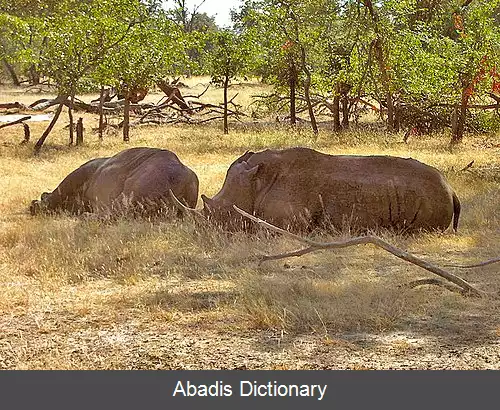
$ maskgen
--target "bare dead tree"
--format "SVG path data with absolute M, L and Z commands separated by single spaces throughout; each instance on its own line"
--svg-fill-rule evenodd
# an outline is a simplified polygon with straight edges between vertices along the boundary
M 264 255 L 260 257 L 259 263 L 271 260 L 277 260 L 292 257 L 298 257 L 310 253 L 328 249 L 339 249 L 362 244 L 372 244 L 392 254 L 397 257 L 435 274 L 451 282 L 468 295 L 477 297 L 486 296 L 484 292 L 480 291 L 463 279 L 407 252 L 390 244 L 377 236 L 371 235 L 356 237 L 344 241 L 330 242 L 319 242 L 308 239 L 292 233 L 269 223 L 244 211 L 233 205 L 234 209 L 243 216 L 270 230 L 277 232 L 294 239 L 309 246 L 295 251 L 273 255 Z

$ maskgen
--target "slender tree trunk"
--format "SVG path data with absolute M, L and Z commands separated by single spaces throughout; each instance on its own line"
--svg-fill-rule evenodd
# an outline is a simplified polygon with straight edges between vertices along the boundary
M 378 38 L 375 46 L 375 53 L 379 66 L 381 73 L 382 85 L 385 89 L 385 93 L 387 109 L 387 127 L 388 131 L 394 131 L 394 105 L 392 92 L 390 90 L 390 78 L 388 74 L 386 65 L 385 60 L 383 56 L 383 51 Z
M 311 78 L 311 74 L 308 68 L 307 64 L 306 51 L 304 45 L 300 42 L 299 29 L 299 23 L 297 18 L 294 13 L 289 13 L 290 17 L 292 17 L 294 22 L 295 42 L 300 48 L 301 68 L 306 76 L 304 83 L 304 93 L 313 132 L 316 136 L 318 133 L 318 128 L 312 104 L 310 96 Z M 288 5 L 288 7 L 288 13 L 290 10 Z
M 400 129 L 401 120 L 400 116 L 401 112 L 399 104 L 395 104 L 394 109 L 394 131 L 399 133 Z
M 67 99 L 67 95 L 63 95 L 58 97 L 62 101 L 57 108 L 54 114 L 53 118 L 37 142 L 34 147 L 34 155 L 38 155 L 46 139 L 52 130 L 56 123 L 62 111 L 64 105 L 64 101 Z
M 294 79 L 290 79 L 290 121 L 291 125 L 295 126 L 297 121 L 296 114 L 296 84 Z
M 70 106 L 68 107 L 69 125 L 69 145 L 73 145 L 74 141 L 74 125 L 73 110 L 75 93 L 72 89 L 71 93 L 70 102 Z
M 387 127 L 388 131 L 394 131 L 394 106 L 393 97 L 392 93 L 390 89 L 390 77 L 388 73 L 386 62 L 384 56 L 383 49 L 380 38 L 375 39 L 374 47 L 375 55 L 378 63 L 381 74 L 382 86 L 384 87 L 386 100 L 387 110 Z
M 305 97 L 308 108 L 309 115 L 311 123 L 311 126 L 314 134 L 318 135 L 318 128 L 314 112 L 312 105 L 310 96 L 310 92 L 311 78 L 310 73 L 307 73 L 304 87 Z
M 84 140 L 83 129 L 83 118 L 80 117 L 77 122 L 76 129 L 76 145 L 82 145 Z
M 104 112 L 103 108 L 104 100 L 104 86 L 101 86 L 100 92 L 99 107 L 99 128 L 98 132 L 99 140 L 103 140 L 104 117 Z
M 333 131 L 339 131 L 341 127 L 340 118 L 340 96 L 336 95 L 333 100 Z
M 375 54 L 381 74 L 382 86 L 384 87 L 387 107 L 387 127 L 388 131 L 394 131 L 394 107 L 393 98 L 391 90 L 391 79 L 388 72 L 388 68 L 384 54 L 383 45 L 383 38 L 380 32 L 378 15 L 373 6 L 372 0 L 363 0 L 365 7 L 367 7 L 374 23 L 374 30 L 377 36 L 373 43 Z
M 339 131 L 341 127 L 340 120 L 340 93 L 339 95 L 340 89 L 339 84 L 337 84 L 335 88 L 335 95 L 333 101 L 333 131 L 337 132 L 338 131 Z
M 345 93 L 342 96 L 341 100 L 342 108 L 342 128 L 346 129 L 349 128 L 349 102 L 348 95 L 349 94 Z
M 9 74 L 11 78 L 14 85 L 16 86 L 20 86 L 20 82 L 16 73 L 13 67 L 6 59 L 2 59 L 2 62 Z
M 228 134 L 228 95 L 229 77 L 230 76 L 226 75 L 224 81 L 224 107 L 223 122 L 224 134 Z
M 123 131 L 123 141 L 128 143 L 129 139 L 130 119 L 130 102 L 128 90 L 127 89 L 125 93 L 124 106 L 124 110 Z
M 456 105 L 452 125 L 452 137 L 450 143 L 452 145 L 457 144 L 462 142 L 465 125 L 467 110 L 468 101 L 470 96 L 468 85 L 462 90 L 461 103 Z
M 387 112 L 387 127 L 388 131 L 395 131 L 395 127 L 394 120 L 395 118 L 393 98 L 392 93 L 389 91 L 386 92 Z M 388 88 L 387 85 L 386 88 Z
M 296 97 L 297 75 L 297 70 L 293 61 L 290 57 L 289 66 L 289 78 L 290 100 L 290 121 L 291 125 L 296 125 L 297 120 L 296 117 Z
M 301 43 L 300 47 L 301 51 L 301 58 L 302 68 L 306 76 L 304 84 L 304 92 L 312 129 L 314 134 L 318 135 L 318 128 L 313 108 L 310 96 L 311 74 L 307 66 L 306 58 L 306 54 L 304 46 Z

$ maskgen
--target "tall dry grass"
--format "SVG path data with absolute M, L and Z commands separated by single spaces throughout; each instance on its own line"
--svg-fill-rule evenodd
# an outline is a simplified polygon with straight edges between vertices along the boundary
M 403 237 L 387 232 L 378 233 L 390 242 L 438 264 L 474 262 L 500 255 L 500 136 L 467 136 L 464 145 L 452 153 L 447 149 L 448 135 L 413 138 L 405 145 L 400 135 L 356 129 L 335 135 L 324 128 L 316 138 L 305 128 L 293 130 L 286 126 L 232 123 L 230 135 L 223 135 L 220 125 L 144 127 L 131 130 L 131 142 L 125 145 L 118 134 L 109 133 L 101 143 L 91 129 L 98 123 L 95 117 L 84 114 L 86 130 L 84 147 L 68 147 L 64 119 L 55 129 L 39 157 L 32 157 L 33 144 L 19 145 L 21 130 L 10 128 L 0 131 L 0 320 L 0 368 L 110 368 L 151 367 L 150 362 L 140 362 L 142 342 L 148 344 L 148 354 L 154 354 L 166 334 L 208 334 L 215 339 L 265 330 L 291 335 L 312 334 L 321 337 L 357 332 L 409 331 L 486 340 L 500 330 L 500 303 L 492 299 L 467 299 L 440 288 L 426 287 L 406 291 L 398 286 L 429 274 L 368 245 L 335 252 L 320 252 L 295 259 L 256 265 L 255 256 L 264 253 L 278 253 L 299 246 L 289 239 L 260 232 L 255 235 L 232 234 L 189 220 L 122 219 L 111 224 L 68 216 L 32 217 L 26 212 L 30 201 L 46 190 L 52 190 L 72 170 L 90 158 L 110 155 L 131 146 L 150 146 L 171 149 L 199 175 L 201 192 L 211 196 L 221 188 L 228 165 L 245 151 L 301 145 L 336 154 L 382 154 L 416 158 L 443 171 L 462 200 L 462 214 L 459 233 L 432 233 Z M 461 275 L 482 289 L 497 294 L 500 290 L 498 264 L 479 269 L 461 271 Z M 318 240 L 333 240 L 339 236 L 328 232 L 315 232 Z M 31 123 L 33 138 L 40 134 L 46 124 Z M 472 169 L 459 171 L 473 159 Z M 13 94 L 0 95 L 8 101 Z

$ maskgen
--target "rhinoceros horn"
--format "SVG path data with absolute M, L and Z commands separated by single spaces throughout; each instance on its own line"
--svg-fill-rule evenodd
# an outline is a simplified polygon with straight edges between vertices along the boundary
M 204 220 L 204 217 L 201 212 L 193 208 L 191 208 L 183 204 L 175 195 L 170 188 L 169 193 L 171 198 L 174 204 L 182 213 L 186 213 L 191 214 L 198 217 L 202 217 Z

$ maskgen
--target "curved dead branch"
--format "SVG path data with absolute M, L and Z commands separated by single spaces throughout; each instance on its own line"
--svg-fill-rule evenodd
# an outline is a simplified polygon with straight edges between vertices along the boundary
M 345 241 L 329 242 L 324 243 L 311 240 L 292 233 L 269 223 L 246 212 L 233 205 L 233 208 L 242 215 L 255 222 L 269 229 L 299 241 L 310 246 L 305 248 L 290 252 L 276 255 L 266 255 L 262 256 L 260 262 L 271 260 L 276 260 L 291 257 L 300 256 L 321 250 L 330 249 L 337 249 L 364 244 L 372 244 L 383 249 L 397 257 L 411 263 L 435 274 L 453 283 L 463 289 L 467 295 L 479 297 L 486 296 L 484 292 L 480 291 L 463 279 L 434 265 L 390 244 L 377 236 L 371 235 L 353 238 Z
M 500 262 L 500 257 L 496 257 L 476 264 L 466 265 L 460 265 L 450 264 L 444 265 L 448 267 L 465 268 L 472 268 L 481 267 Z
M 429 278 L 425 279 L 421 279 L 413 281 L 401 286 L 412 289 L 420 286 L 427 285 L 435 285 L 446 289 L 452 292 L 458 293 L 462 295 L 467 296 L 467 292 L 463 289 L 451 284 L 447 283 L 435 278 Z

